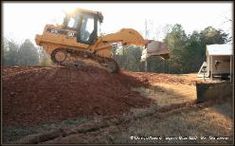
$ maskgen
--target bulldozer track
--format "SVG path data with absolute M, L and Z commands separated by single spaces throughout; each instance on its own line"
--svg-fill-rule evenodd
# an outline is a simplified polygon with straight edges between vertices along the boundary
M 119 71 L 119 67 L 117 63 L 114 59 L 110 58 L 104 57 L 99 56 L 94 53 L 86 51 L 82 51 L 69 48 L 60 48 L 53 50 L 53 52 L 51 54 L 51 58 L 53 62 L 59 65 L 71 67 L 81 67 L 87 65 L 84 60 L 92 60 L 98 63 L 103 67 L 105 67 L 108 71 L 112 73 L 116 73 Z M 59 53 L 62 56 L 58 56 Z

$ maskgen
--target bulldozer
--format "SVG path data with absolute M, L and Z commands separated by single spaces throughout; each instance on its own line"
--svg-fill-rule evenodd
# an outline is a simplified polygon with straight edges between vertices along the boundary
M 133 45 L 147 47 L 154 40 L 146 40 L 141 36 L 139 32 L 131 28 L 124 28 L 117 32 L 104 35 L 99 35 L 98 31 L 100 26 L 103 21 L 103 16 L 101 12 L 78 8 L 73 11 L 65 14 L 64 20 L 62 24 L 58 25 L 47 24 L 44 28 L 42 35 L 36 35 L 35 40 L 37 45 L 42 46 L 45 51 L 49 54 L 53 63 L 64 66 L 71 65 L 75 66 L 79 66 L 79 64 L 83 63 L 88 59 L 93 61 L 97 63 L 112 73 L 116 73 L 120 70 L 118 65 L 116 61 L 112 58 L 112 51 L 113 43 L 120 43 L 125 46 L 126 45 Z M 160 54 L 159 55 L 164 57 L 168 55 L 168 53 Z

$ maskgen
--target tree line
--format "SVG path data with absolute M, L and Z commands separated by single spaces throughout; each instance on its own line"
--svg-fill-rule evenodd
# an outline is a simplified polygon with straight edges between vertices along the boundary
M 197 31 L 193 31 L 192 34 L 186 34 L 183 28 L 180 24 L 174 24 L 171 28 L 167 33 L 163 41 L 168 46 L 170 53 L 170 59 L 164 60 L 157 56 L 152 56 L 147 59 L 147 72 L 172 73 L 187 73 L 198 72 L 199 69 L 206 57 L 206 45 L 213 44 L 223 44 L 227 43 L 232 40 L 226 33 L 221 30 L 218 30 L 210 26 L 206 28 L 199 32 Z M 141 52 L 143 48 L 130 46 L 124 52 L 122 56 L 116 55 L 115 57 L 121 68 L 128 70 L 135 71 L 145 71 L 144 62 L 140 62 Z
M 27 39 L 21 44 L 16 43 L 15 41 L 4 38 L 3 42 L 1 47 L 3 48 L 2 53 L 3 51 L 3 57 L 2 61 L 4 66 L 27 66 L 44 65 L 48 65 L 50 64 L 50 60 L 48 56 L 44 50 L 38 47 L 34 47 L 36 46 L 28 39 Z
M 151 72 L 168 73 L 186 73 L 197 72 L 205 59 L 206 45 L 211 44 L 223 44 L 231 41 L 227 34 L 221 30 L 218 30 L 210 26 L 199 32 L 197 31 L 193 31 L 192 34 L 186 34 L 183 28 L 180 24 L 174 24 L 171 28 L 167 33 L 163 41 L 168 46 L 170 53 L 170 58 L 166 60 L 161 59 L 160 57 L 154 56 L 147 58 L 147 71 Z M 31 41 L 27 39 L 20 45 L 15 42 L 11 40 L 4 39 L 2 44 L 3 52 L 3 66 L 11 66 L 15 65 L 22 66 L 43 65 L 43 66 L 51 64 L 50 58 L 41 47 L 35 47 Z M 124 46 L 120 48 L 114 47 L 113 50 L 114 58 L 122 69 L 133 71 L 145 71 L 144 62 L 140 62 L 143 48 L 134 46 Z

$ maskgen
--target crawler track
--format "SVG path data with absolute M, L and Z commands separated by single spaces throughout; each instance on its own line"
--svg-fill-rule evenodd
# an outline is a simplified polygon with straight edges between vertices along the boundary
M 85 65 L 87 61 L 84 60 L 92 60 L 96 62 L 106 69 L 110 72 L 112 73 L 116 73 L 119 71 L 119 67 L 117 63 L 114 59 L 110 58 L 104 57 L 99 56 L 94 53 L 86 51 L 74 50 L 75 49 L 65 48 L 58 48 L 53 51 L 51 55 L 51 58 L 54 63 L 64 66 L 69 66 L 80 67 Z

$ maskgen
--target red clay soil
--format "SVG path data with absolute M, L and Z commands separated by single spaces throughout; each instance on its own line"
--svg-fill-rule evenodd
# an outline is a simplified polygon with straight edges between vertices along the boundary
M 148 82 L 148 84 L 154 85 L 152 84 L 156 83 L 160 83 L 175 84 L 179 84 L 196 85 L 194 84 L 198 81 L 196 77 L 196 74 L 186 74 L 188 75 L 180 74 L 170 74 L 160 73 L 142 72 L 132 72 L 124 71 L 123 73 L 136 79 L 136 80 Z
M 60 121 L 62 120 L 84 116 L 90 116 L 99 115 L 103 116 L 114 115 L 118 115 L 129 111 L 131 108 L 144 107 L 148 106 L 151 102 L 151 100 L 141 96 L 138 92 L 131 91 L 129 87 L 138 86 L 143 86 L 148 84 L 148 80 L 145 78 L 135 78 L 129 75 L 133 73 L 127 73 L 111 74 L 104 70 L 98 68 L 90 67 L 80 69 L 60 67 L 4 67 L 3 70 L 2 82 L 3 90 L 2 98 L 3 104 L 3 126 L 18 125 L 33 125 L 41 123 Z

